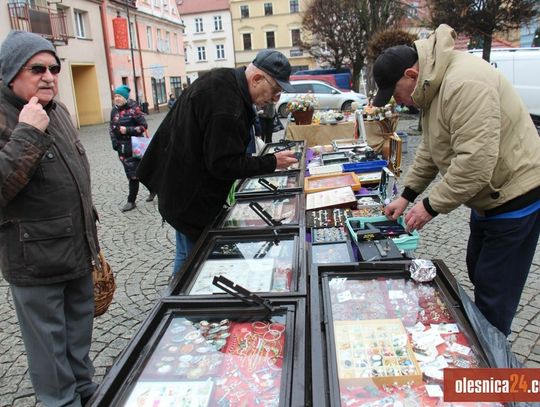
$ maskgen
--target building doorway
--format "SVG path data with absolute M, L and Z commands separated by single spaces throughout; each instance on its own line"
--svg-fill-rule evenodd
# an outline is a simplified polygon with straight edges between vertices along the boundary
M 71 65 L 73 83 L 73 87 L 75 95 L 77 114 L 77 118 L 79 126 L 103 123 L 101 103 L 98 88 L 98 83 L 95 65 Z

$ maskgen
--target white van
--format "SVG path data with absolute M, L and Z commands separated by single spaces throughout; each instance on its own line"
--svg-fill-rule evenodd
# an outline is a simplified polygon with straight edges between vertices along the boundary
M 535 122 L 540 121 L 540 48 L 497 48 L 491 50 L 490 59 L 491 64 L 495 67 L 512 83 L 524 102 Z M 482 50 L 471 50 L 470 52 L 482 58 Z

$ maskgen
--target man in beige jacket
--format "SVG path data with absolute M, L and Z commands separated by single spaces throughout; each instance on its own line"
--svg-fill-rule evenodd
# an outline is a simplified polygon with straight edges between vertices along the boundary
M 446 214 L 463 204 L 471 208 L 470 231 L 466 260 L 469 276 L 475 287 L 475 303 L 488 320 L 504 334 L 509 336 L 511 326 L 536 248 L 540 231 L 540 138 L 523 103 L 509 82 L 487 62 L 471 54 L 454 50 L 455 31 L 447 25 L 440 25 L 429 38 L 416 41 L 414 47 L 396 46 L 383 51 L 374 64 L 374 76 L 379 89 L 374 101 L 375 106 L 385 105 L 393 94 L 397 103 L 416 106 L 422 109 L 423 136 L 412 166 L 405 177 L 403 194 L 385 208 L 385 215 L 394 220 L 423 192 L 440 172 L 441 178 L 433 186 L 425 198 L 413 206 L 404 217 L 409 230 L 420 229 L 439 213 Z

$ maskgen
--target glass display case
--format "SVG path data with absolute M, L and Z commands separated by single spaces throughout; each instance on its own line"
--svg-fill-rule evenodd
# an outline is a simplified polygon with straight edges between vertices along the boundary
M 213 278 L 220 275 L 253 292 L 279 296 L 306 294 L 306 277 L 303 258 L 305 234 L 298 231 L 282 231 L 277 234 L 273 234 L 268 232 L 255 234 L 251 233 L 242 235 L 235 233 L 215 231 L 210 231 L 204 240 L 199 243 L 195 251 L 196 255 L 190 259 L 183 272 L 178 274 L 171 284 L 172 288 L 170 296 L 187 295 L 191 296 L 226 295 L 222 290 L 212 284 Z
M 313 266 L 311 270 L 310 301 L 312 336 L 313 405 L 348 406 L 433 406 L 445 405 L 442 399 L 443 368 L 488 367 L 484 351 L 462 312 L 455 281 L 442 262 L 436 262 L 438 276 L 430 283 L 417 283 L 409 278 L 407 262 Z M 466 405 L 481 405 L 477 402 Z M 482 405 L 500 405 L 487 403 Z
M 266 306 L 251 306 L 239 301 L 217 301 L 193 302 L 163 299 L 152 311 L 124 352 L 116 361 L 88 405 L 104 407 L 219 406 L 290 406 L 305 405 L 305 303 L 303 299 L 267 302 Z
M 243 179 L 235 192 L 237 198 L 248 196 L 266 195 L 302 191 L 303 185 L 303 172 L 299 171 L 286 171 L 288 172 L 283 172 Z
M 236 201 L 217 221 L 216 228 L 221 229 L 235 229 L 281 227 L 292 227 L 303 226 L 304 220 L 304 206 L 299 194 L 288 194 L 270 197 L 243 198 Z
M 305 167 L 305 144 L 303 140 L 294 141 L 288 140 L 280 140 L 280 142 L 274 143 L 268 143 L 261 152 L 260 155 L 270 154 L 284 150 L 289 150 L 295 152 L 298 163 L 293 164 L 286 169 L 282 170 L 277 169 L 276 172 L 292 170 L 299 170 L 303 171 Z

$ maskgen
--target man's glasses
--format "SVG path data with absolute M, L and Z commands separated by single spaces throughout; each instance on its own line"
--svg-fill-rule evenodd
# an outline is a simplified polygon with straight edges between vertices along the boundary
M 32 74 L 37 75 L 44 75 L 47 70 L 48 69 L 51 74 L 55 75 L 59 74 L 60 70 L 61 70 L 61 66 L 56 64 L 48 66 L 37 64 L 35 65 L 31 65 L 24 68 L 32 72 Z
M 263 75 L 263 77 L 271 87 L 272 93 L 272 94 L 276 95 L 282 92 L 282 88 L 278 85 L 274 85 L 270 80 Z

